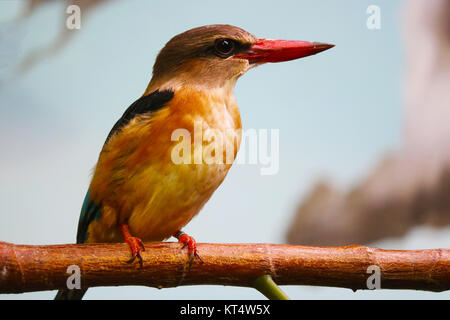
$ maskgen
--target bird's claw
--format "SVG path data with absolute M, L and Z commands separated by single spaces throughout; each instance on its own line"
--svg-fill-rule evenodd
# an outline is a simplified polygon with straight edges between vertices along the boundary
M 130 246 L 131 251 L 132 253 L 132 257 L 126 262 L 129 263 L 133 263 L 137 257 L 139 260 L 140 266 L 142 269 L 143 265 L 143 259 L 141 255 L 141 251 L 145 251 L 145 247 L 141 239 L 140 239 L 136 237 L 130 237 L 125 240 Z
M 190 265 L 191 265 L 193 260 L 195 259 L 193 258 L 198 258 L 201 264 L 205 263 L 204 262 L 198 253 L 196 249 L 193 253 L 190 253 L 189 264 Z
M 194 238 L 184 233 L 180 233 L 182 234 L 178 236 L 178 242 L 183 244 L 182 249 L 188 247 L 189 260 L 188 264 L 190 268 L 194 259 L 194 258 L 198 258 L 201 263 L 205 263 L 204 262 L 198 253 L 196 242 Z

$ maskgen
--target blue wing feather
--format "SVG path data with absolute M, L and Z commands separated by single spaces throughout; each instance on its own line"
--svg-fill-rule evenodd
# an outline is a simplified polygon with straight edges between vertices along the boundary
M 101 217 L 102 212 L 101 205 L 94 203 L 90 198 L 90 191 L 88 190 L 82 205 L 78 227 L 77 238 L 77 243 L 86 243 L 88 236 L 88 232 L 87 232 L 89 225 L 92 221 L 97 220 Z

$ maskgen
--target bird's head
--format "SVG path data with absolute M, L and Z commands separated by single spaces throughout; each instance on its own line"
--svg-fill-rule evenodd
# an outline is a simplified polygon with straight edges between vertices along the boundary
M 333 45 L 314 42 L 281 40 L 258 38 L 242 29 L 231 25 L 210 25 L 192 29 L 173 37 L 158 54 L 153 69 L 153 76 L 149 87 L 168 89 L 175 89 L 183 85 L 198 86 L 209 88 L 217 88 L 226 86 L 233 87 L 237 79 L 248 70 L 253 67 L 268 62 L 278 62 L 291 60 L 309 56 L 333 47 Z

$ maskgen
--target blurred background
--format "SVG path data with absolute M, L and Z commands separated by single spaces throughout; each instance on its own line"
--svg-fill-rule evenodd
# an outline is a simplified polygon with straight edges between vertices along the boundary
M 1 0 L 0 9 L 0 240 L 20 244 L 57 244 L 74 242 L 81 204 L 88 186 L 91 172 L 108 132 L 127 107 L 142 94 L 150 79 L 152 66 L 157 53 L 172 36 L 196 26 L 220 23 L 236 25 L 260 37 L 316 41 L 336 44 L 335 48 L 316 56 L 281 64 L 269 64 L 250 71 L 238 81 L 235 92 L 240 107 L 244 129 L 280 129 L 279 172 L 274 175 L 260 175 L 261 165 L 234 165 L 225 181 L 201 212 L 184 230 L 200 242 L 223 243 L 286 243 L 312 245 L 364 244 L 386 249 L 421 249 L 450 247 L 450 94 L 450 2 L 446 0 L 425 1 L 349 0 L 344 2 L 328 1 L 207 1 L 81 0 L 75 1 Z M 191 286 L 161 290 L 143 287 L 92 288 L 86 293 L 85 299 L 263 299 L 255 289 L 215 286 Z M 293 299 L 450 299 L 450 292 L 434 293 L 406 290 L 352 291 L 348 289 L 285 285 L 284 290 Z M 81 7 L 81 29 L 66 29 L 67 7 L 74 3 Z M 48 291 L 14 295 L 0 295 L 0 299 L 50 299 L 56 294 Z M 368 9 L 372 4 L 379 8 L 379 27 L 371 28 L 374 11 Z

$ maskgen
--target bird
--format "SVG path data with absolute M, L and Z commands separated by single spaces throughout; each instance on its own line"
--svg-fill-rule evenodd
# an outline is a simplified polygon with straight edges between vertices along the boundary
M 327 43 L 259 38 L 238 27 L 224 24 L 216 24 L 194 28 L 174 36 L 158 53 L 153 68 L 152 77 L 143 95 L 129 106 L 110 131 L 100 153 L 80 214 L 77 235 L 77 243 L 94 243 L 125 242 L 129 244 L 132 257 L 126 262 L 133 263 L 137 258 L 142 268 L 143 262 L 141 252 L 145 250 L 144 242 L 162 241 L 173 236 L 188 249 L 189 266 L 195 258 L 202 262 L 194 238 L 181 230 L 196 216 L 225 178 L 237 154 L 241 139 L 241 117 L 233 91 L 237 79 L 251 69 L 262 64 L 293 60 L 315 54 L 335 46 Z M 209 163 L 205 161 L 192 162 L 198 157 L 198 148 L 206 148 L 215 142 L 204 139 L 197 146 L 186 148 L 181 154 L 182 161 L 174 161 L 174 150 L 180 142 L 173 139 L 173 133 L 178 129 L 183 129 L 191 135 L 191 143 L 197 131 L 200 123 L 200 134 L 206 134 L 211 128 L 222 134 L 223 143 L 232 146 L 232 154 L 226 154 L 221 150 L 210 154 L 228 160 Z M 59 291 L 55 299 L 81 299 L 87 289 L 65 289 Z

